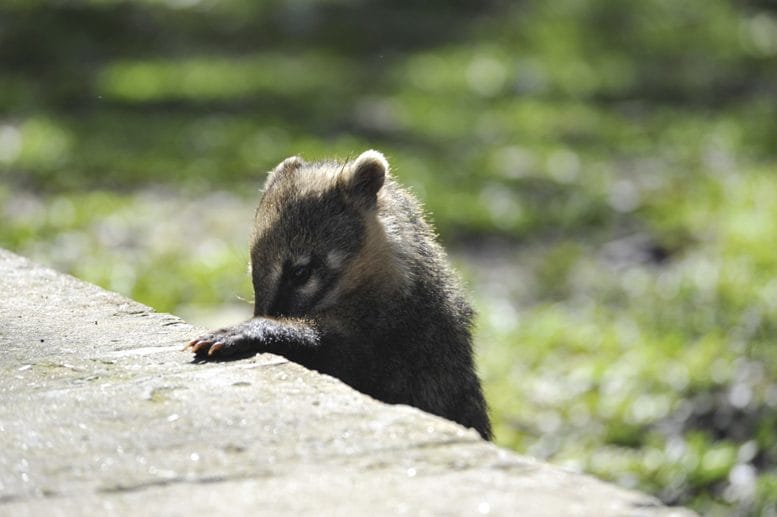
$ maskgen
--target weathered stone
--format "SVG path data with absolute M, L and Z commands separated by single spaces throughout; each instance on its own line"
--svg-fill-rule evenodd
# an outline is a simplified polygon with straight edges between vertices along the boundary
M 686 510 L 665 508 L 649 497 L 505 451 L 480 439 L 475 432 L 409 407 L 385 405 L 356 392 L 339 382 L 269 354 L 235 362 L 196 364 L 180 347 L 200 331 L 175 316 L 160 314 L 145 306 L 0 250 L 0 351 L 0 515 L 147 515 L 334 514 L 357 515 L 377 514 L 616 515 L 690 515 Z

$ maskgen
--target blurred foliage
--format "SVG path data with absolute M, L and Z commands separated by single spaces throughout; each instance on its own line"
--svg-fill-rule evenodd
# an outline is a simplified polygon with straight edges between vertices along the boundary
M 212 0 L 84 0 L 67 2 L 9 0 L 0 7 L 0 244 L 166 311 L 184 313 L 225 303 L 250 311 L 244 240 L 263 172 L 287 156 L 345 157 L 374 146 L 387 153 L 397 176 L 422 198 L 478 296 L 480 361 L 500 443 L 654 493 L 668 503 L 689 505 L 706 514 L 777 514 L 777 151 L 777 4 L 769 0 L 716 0 L 613 2 L 605 0 L 420 2 L 377 0 L 280 1 Z

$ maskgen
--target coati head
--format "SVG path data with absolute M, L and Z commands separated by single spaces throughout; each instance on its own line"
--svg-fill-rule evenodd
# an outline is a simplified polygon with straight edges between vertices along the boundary
M 389 169 L 387 161 L 381 153 L 371 150 L 363 153 L 354 160 L 345 164 L 332 162 L 307 163 L 299 157 L 286 158 L 268 176 L 256 214 L 251 243 L 251 268 L 255 299 L 254 315 L 298 317 L 312 315 L 335 305 L 344 294 L 380 276 L 380 254 L 388 261 L 385 231 L 377 215 Z

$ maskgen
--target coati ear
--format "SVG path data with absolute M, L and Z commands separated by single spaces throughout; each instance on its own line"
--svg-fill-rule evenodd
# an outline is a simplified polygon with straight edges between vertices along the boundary
M 264 189 L 265 192 L 269 190 L 278 178 L 292 173 L 301 167 L 305 162 L 300 156 L 293 156 L 288 158 L 287 158 L 277 165 L 269 174 L 265 182 Z
M 338 184 L 352 202 L 363 208 L 373 208 L 377 202 L 377 194 L 382 187 L 389 169 L 389 165 L 383 154 L 375 150 L 369 150 L 364 152 L 344 168 L 338 179 Z

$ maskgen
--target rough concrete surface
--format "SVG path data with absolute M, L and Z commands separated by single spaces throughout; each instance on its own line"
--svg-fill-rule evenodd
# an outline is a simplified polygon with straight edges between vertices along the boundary
M 691 515 L 686 510 L 662 507 L 651 497 L 517 455 L 480 440 L 475 432 L 412 408 L 381 404 L 334 380 L 269 354 L 233 362 L 197 364 L 180 347 L 201 331 L 176 318 L 0 250 L 0 453 L 0 515 L 291 515 L 564 515 Z

